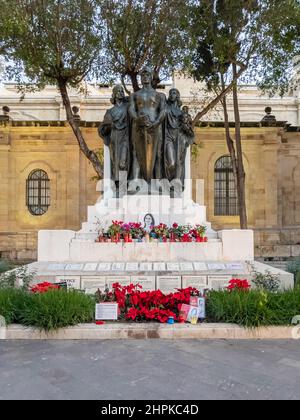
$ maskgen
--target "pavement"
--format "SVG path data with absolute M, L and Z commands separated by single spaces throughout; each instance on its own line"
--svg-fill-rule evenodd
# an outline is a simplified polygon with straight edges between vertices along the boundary
M 152 339 L 154 340 L 81 341 L 0 341 L 0 400 L 42 400 L 75 400 L 176 400 L 259 400 L 300 400 L 300 341 L 295 340 L 283 341 L 229 341 L 221 340 L 211 341 L 189 340 L 172 341 Z

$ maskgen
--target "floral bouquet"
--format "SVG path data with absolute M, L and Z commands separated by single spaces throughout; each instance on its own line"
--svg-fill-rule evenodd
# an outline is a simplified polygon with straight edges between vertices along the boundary
M 170 229 L 169 231 L 170 233 L 170 238 L 172 242 L 180 241 L 181 238 L 183 234 L 183 226 L 180 225 L 176 223 L 174 223 Z
M 162 223 L 158 225 L 153 227 L 152 231 L 157 239 L 162 239 L 166 240 L 169 236 L 169 229 L 167 225 Z
M 193 237 L 194 239 L 195 237 L 196 242 L 204 242 L 205 239 L 206 227 L 201 225 L 197 225 L 192 229 L 191 233 Z
M 109 227 L 107 232 L 110 238 L 118 242 L 120 241 L 121 232 L 123 223 L 122 221 L 112 221 L 112 225 Z

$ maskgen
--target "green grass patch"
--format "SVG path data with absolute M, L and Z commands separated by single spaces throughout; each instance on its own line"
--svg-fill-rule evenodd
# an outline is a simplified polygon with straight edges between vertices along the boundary
M 94 322 L 95 302 L 94 298 L 77 291 L 54 290 L 43 294 L 35 294 L 21 290 L 8 288 L 0 290 L 0 315 L 4 316 L 7 324 L 14 323 L 18 323 L 27 326 L 31 326 L 42 330 L 49 331 L 86 322 Z
M 293 317 L 300 314 L 300 290 L 297 289 L 289 291 L 274 293 L 264 291 L 254 290 L 248 292 L 235 290 L 229 293 L 228 291 L 213 291 L 209 293 L 207 301 L 207 317 L 209 322 L 215 322 L 232 323 L 251 328 L 263 326 L 277 326 L 290 325 Z

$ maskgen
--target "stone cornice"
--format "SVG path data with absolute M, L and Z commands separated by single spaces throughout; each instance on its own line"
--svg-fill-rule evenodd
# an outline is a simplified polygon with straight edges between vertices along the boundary
M 2 121 L 0 118 L 0 126 L 23 127 L 68 127 L 68 122 L 66 121 L 52 120 L 54 121 L 44 121 L 36 120 L 32 121 L 24 120 L 18 120 Z M 300 130 L 300 128 L 292 126 L 288 124 L 284 121 L 277 121 L 276 123 L 260 122 L 248 122 L 241 122 L 241 128 L 272 128 L 276 127 L 280 128 L 284 128 L 288 131 L 292 131 L 295 132 Z M 202 121 L 196 126 L 199 128 L 224 128 L 224 122 L 220 121 Z M 80 127 L 94 128 L 98 127 L 100 123 L 99 121 L 80 121 Z M 235 122 L 229 122 L 230 128 L 235 128 Z

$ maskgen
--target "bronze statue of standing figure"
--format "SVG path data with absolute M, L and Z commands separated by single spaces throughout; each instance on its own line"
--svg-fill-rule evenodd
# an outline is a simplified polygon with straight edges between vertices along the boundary
M 129 124 L 128 105 L 128 100 L 125 96 L 124 90 L 121 85 L 116 85 L 113 89 L 111 101 L 114 106 L 106 112 L 103 122 L 99 128 L 99 135 L 103 138 L 105 146 L 109 146 L 111 163 L 111 179 L 118 185 L 120 177 L 120 172 L 124 171 L 128 173 L 130 169 L 130 155 L 129 132 L 130 122 Z
M 165 172 L 167 178 L 170 182 L 175 179 L 181 181 L 183 188 L 184 186 L 185 172 L 185 161 L 188 147 L 194 142 L 194 133 L 192 125 L 192 120 L 188 112 L 188 108 L 186 106 L 181 110 L 182 104 L 180 97 L 180 93 L 177 89 L 173 88 L 169 91 L 169 97 L 167 103 L 167 109 L 165 123 L 164 150 Z
M 133 150 L 133 179 L 143 178 L 149 184 L 152 179 L 162 179 L 162 155 L 163 135 L 162 124 L 165 118 L 166 106 L 166 100 L 165 95 L 157 92 L 152 86 L 152 71 L 147 66 L 141 72 L 142 89 L 134 93 L 130 97 L 129 113 L 132 120 L 132 130 L 131 130 Z

